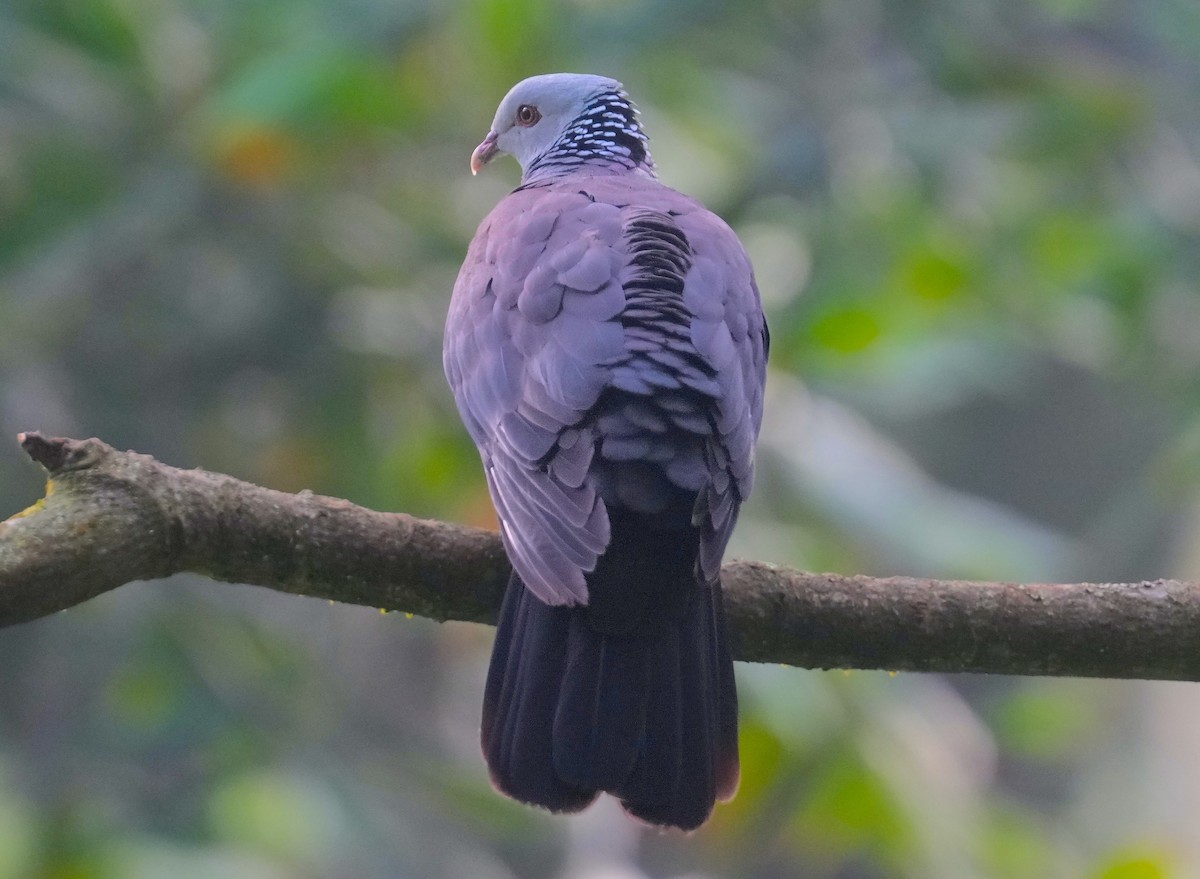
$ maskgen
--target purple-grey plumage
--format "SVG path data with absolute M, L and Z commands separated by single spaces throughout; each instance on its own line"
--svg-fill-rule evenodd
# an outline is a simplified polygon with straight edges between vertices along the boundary
M 617 82 L 599 77 L 558 74 L 523 81 L 509 93 L 471 163 L 475 171 L 499 151 L 513 152 L 524 168 L 523 183 L 484 219 L 469 249 L 453 293 L 446 329 L 444 364 L 460 413 L 480 452 L 514 575 L 501 618 L 485 695 L 483 745 L 493 779 L 505 794 L 558 811 L 575 811 L 608 790 L 634 815 L 654 824 L 692 829 L 707 819 L 715 799 L 731 797 L 737 784 L 736 697 L 720 602 L 719 568 L 739 510 L 752 485 L 769 340 L 749 260 L 730 227 L 697 202 L 659 183 L 636 114 Z

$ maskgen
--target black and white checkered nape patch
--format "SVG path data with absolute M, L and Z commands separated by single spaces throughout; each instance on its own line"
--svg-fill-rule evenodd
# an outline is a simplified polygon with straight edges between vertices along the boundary
M 641 170 L 655 177 L 654 163 L 648 148 L 648 137 L 639 123 L 637 109 L 622 91 L 608 91 L 595 96 L 584 109 L 566 128 L 562 135 L 548 151 L 533 161 L 526 173 L 526 179 L 553 177 L 579 169 L 582 165 L 591 164 Z

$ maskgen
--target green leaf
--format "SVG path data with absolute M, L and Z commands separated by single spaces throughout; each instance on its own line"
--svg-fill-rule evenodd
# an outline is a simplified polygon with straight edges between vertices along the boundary
M 1153 853 L 1128 851 L 1117 854 L 1095 873 L 1096 879 L 1170 879 L 1177 874 L 1170 868 L 1168 860 L 1165 856 Z
M 1060 684 L 1047 685 L 1039 683 L 1027 683 L 1002 703 L 993 715 L 995 729 L 1002 743 L 1007 747 L 1031 757 L 1046 760 L 1061 760 L 1078 751 L 1095 724 L 1094 712 L 1088 708 L 1090 701 L 1071 694 L 1068 685 Z

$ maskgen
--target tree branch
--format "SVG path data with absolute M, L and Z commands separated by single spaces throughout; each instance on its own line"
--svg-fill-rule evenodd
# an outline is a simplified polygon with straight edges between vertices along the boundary
M 20 445 L 50 474 L 45 499 L 0 524 L 0 627 L 47 616 L 129 582 L 189 571 L 217 579 L 448 620 L 494 623 L 509 570 L 498 536 L 489 532 L 365 508 L 308 492 L 287 494 L 201 470 L 181 471 L 134 452 L 119 452 L 99 440 L 54 439 L 30 432 L 19 436 Z M 731 562 L 722 573 L 735 659 L 806 667 L 1200 680 L 1200 585 L 1167 579 L 1129 584 L 1019 584 L 809 574 L 756 562 Z

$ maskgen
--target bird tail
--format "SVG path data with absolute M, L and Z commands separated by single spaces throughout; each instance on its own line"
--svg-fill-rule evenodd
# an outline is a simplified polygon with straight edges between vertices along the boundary
M 494 785 L 512 798 L 558 812 L 580 811 L 602 791 L 613 793 L 632 816 L 653 825 L 695 829 L 709 817 L 715 801 L 732 798 L 738 784 L 737 714 L 733 667 L 727 644 L 719 585 L 696 584 L 693 551 L 684 584 L 662 579 L 662 570 L 646 570 L 646 565 L 678 569 L 657 540 L 657 560 L 642 563 L 640 582 L 629 586 L 627 560 L 609 552 L 589 580 L 590 606 L 547 606 L 529 592 L 516 574 L 509 580 L 485 690 L 481 742 Z M 646 583 L 663 584 L 647 591 Z

